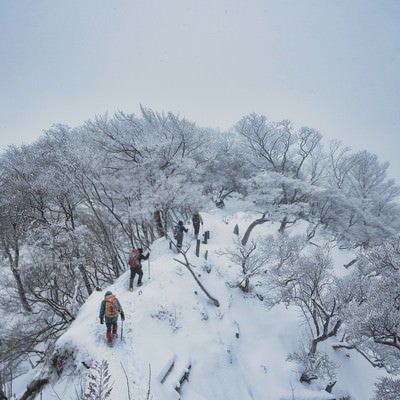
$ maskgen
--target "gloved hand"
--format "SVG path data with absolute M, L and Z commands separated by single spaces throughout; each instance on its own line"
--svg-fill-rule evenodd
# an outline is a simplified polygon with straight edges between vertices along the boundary
M 104 324 L 104 319 L 100 317 L 100 324 Z
M 121 320 L 124 321 L 125 320 L 125 316 L 123 311 L 122 310 L 120 314 L 121 316 Z

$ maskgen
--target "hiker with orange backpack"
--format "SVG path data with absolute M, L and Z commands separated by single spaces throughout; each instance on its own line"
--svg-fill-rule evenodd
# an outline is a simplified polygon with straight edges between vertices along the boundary
M 145 255 L 143 255 L 143 248 L 133 248 L 129 256 L 128 263 L 130 267 L 130 273 L 129 290 L 133 292 L 133 284 L 136 274 L 138 274 L 138 278 L 137 285 L 140 286 L 142 285 L 142 281 L 143 273 L 141 261 L 149 258 L 150 254 L 149 252 Z
M 117 331 L 118 327 L 118 314 L 122 315 L 121 316 L 121 320 L 124 321 L 125 319 L 124 313 L 121 305 L 119 301 L 116 297 L 111 291 L 107 291 L 101 304 L 99 313 L 100 323 L 102 324 L 106 323 L 106 338 L 110 346 L 112 346 L 112 340 L 118 337 Z

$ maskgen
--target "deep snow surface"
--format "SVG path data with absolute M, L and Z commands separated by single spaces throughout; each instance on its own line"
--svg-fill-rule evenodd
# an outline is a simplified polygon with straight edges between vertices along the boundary
M 307 331 L 301 315 L 297 309 L 278 306 L 269 311 L 260 301 L 226 285 L 226 276 L 234 277 L 236 267 L 224 256 L 218 255 L 217 251 L 233 246 L 233 229 L 237 222 L 242 233 L 257 215 L 236 211 L 244 207 L 232 201 L 224 210 L 217 209 L 202 214 L 205 222 L 204 229 L 210 230 L 211 237 L 207 245 L 202 244 L 199 259 L 195 255 L 195 243 L 190 229 L 183 244 L 190 245 L 188 253 L 197 275 L 211 295 L 219 300 L 221 307 L 216 307 L 204 294 L 186 268 L 174 259 L 184 260 L 182 256 L 171 250 L 166 239 L 157 240 L 152 247 L 150 260 L 144 262 L 144 284 L 141 288 L 135 287 L 133 293 L 128 291 L 129 271 L 125 272 L 115 283 L 99 292 L 93 293 L 81 309 L 77 318 L 58 343 L 59 348 L 69 348 L 75 352 L 75 363 L 66 368 L 60 380 L 53 376 L 52 384 L 45 387 L 41 398 L 46 400 L 59 399 L 77 399 L 81 389 L 85 387 L 88 369 L 82 364 L 93 365 L 94 361 L 108 360 L 112 386 L 111 400 L 145 400 L 150 386 L 151 399 L 171 400 L 180 398 L 178 392 L 174 390 L 186 370 L 189 380 L 182 383 L 180 397 L 185 400 L 293 400 L 320 400 L 334 398 L 315 383 L 309 385 L 300 383 L 296 365 L 286 360 L 289 352 L 297 350 Z M 334 351 L 325 342 L 324 349 L 339 367 L 334 394 L 337 398 L 345 394 L 351 394 L 351 400 L 366 400 L 372 397 L 374 382 L 379 373 L 354 352 Z M 111 290 L 119 298 L 126 316 L 123 326 L 123 337 L 118 339 L 112 349 L 105 344 L 105 325 L 100 325 L 98 315 L 100 304 L 106 290 Z M 265 224 L 257 227 L 253 233 L 275 233 L 278 226 Z M 350 259 L 351 255 L 337 255 L 339 266 Z M 175 365 L 162 384 L 161 382 L 173 361 Z M 19 385 L 22 394 L 26 382 L 20 379 Z M 211 273 L 206 273 L 205 264 L 211 268 Z M 208 260 L 203 256 L 208 249 Z

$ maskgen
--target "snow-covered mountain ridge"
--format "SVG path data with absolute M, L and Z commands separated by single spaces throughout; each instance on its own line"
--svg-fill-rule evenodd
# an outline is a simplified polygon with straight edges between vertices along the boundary
M 289 354 L 297 351 L 305 337 L 307 328 L 299 310 L 291 306 L 277 305 L 270 309 L 252 293 L 247 294 L 227 283 L 232 282 L 237 274 L 236 268 L 224 253 L 236 246 L 237 237 L 233 232 L 237 223 L 241 234 L 254 218 L 254 214 L 237 211 L 237 206 L 233 203 L 222 210 L 216 209 L 202 215 L 205 221 L 204 229 L 210 230 L 210 239 L 207 244 L 201 244 L 200 257 L 195 256 L 195 243 L 190 230 L 184 243 L 184 249 L 196 275 L 210 294 L 220 302 L 217 308 L 202 291 L 186 268 L 177 260 L 184 261 L 183 257 L 170 249 L 168 239 L 159 239 L 152 245 L 149 264 L 144 262 L 144 285 L 128 292 L 129 271 L 125 272 L 114 284 L 92 294 L 82 307 L 76 319 L 66 333 L 59 339 L 52 357 L 53 365 L 46 371 L 41 371 L 40 376 L 49 376 L 51 382 L 44 387 L 40 396 L 44 399 L 78 399 L 90 380 L 88 376 L 96 362 L 107 361 L 112 389 L 109 398 L 113 400 L 131 399 L 190 400 L 254 399 L 261 400 L 315 400 L 347 398 L 354 400 L 364 400 L 372 397 L 374 380 L 383 372 L 373 368 L 357 353 L 341 350 L 332 351 L 331 340 L 320 345 L 337 367 L 337 382 L 331 394 L 325 391 L 325 385 L 315 380 L 309 384 L 300 382 L 298 366 L 287 359 Z M 118 340 L 112 349 L 107 346 L 105 340 L 105 325 L 100 325 L 98 316 L 100 304 L 106 290 L 111 290 L 118 298 L 127 317 L 123 325 L 119 319 L 119 334 L 123 327 L 122 340 Z M 271 223 L 257 226 L 252 234 L 277 234 L 277 226 Z M 338 251 L 335 256 L 337 269 L 350 259 L 350 255 Z M 186 374 L 187 380 L 178 382 Z M 174 389 L 180 386 L 180 394 Z

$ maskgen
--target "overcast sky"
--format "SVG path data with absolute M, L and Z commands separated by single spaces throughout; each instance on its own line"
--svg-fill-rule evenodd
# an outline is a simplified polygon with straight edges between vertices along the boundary
M 71 0 L 0 0 L 0 150 L 11 144 L 31 143 L 55 123 L 77 126 L 98 114 L 113 113 L 118 110 L 138 114 L 140 104 L 160 112 L 171 111 L 202 126 L 224 129 L 230 128 L 243 116 L 251 112 L 263 113 L 271 120 L 289 119 L 297 126 L 308 126 L 319 130 L 326 139 L 338 138 L 355 150 L 365 149 L 391 163 L 390 174 L 400 183 L 400 34 L 400 0 Z

